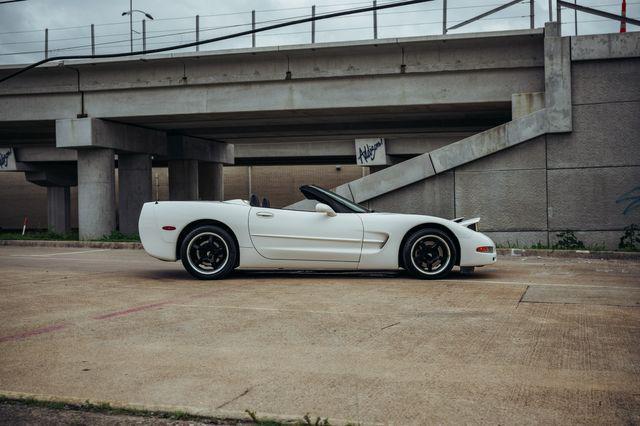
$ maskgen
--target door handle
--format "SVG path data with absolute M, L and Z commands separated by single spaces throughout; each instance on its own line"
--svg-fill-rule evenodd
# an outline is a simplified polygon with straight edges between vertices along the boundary
M 258 211 L 256 214 L 257 216 L 264 217 L 273 217 L 273 213 L 262 211 Z

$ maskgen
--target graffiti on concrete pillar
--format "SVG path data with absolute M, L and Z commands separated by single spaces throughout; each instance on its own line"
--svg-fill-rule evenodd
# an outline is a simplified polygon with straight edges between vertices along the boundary
M 638 186 L 621 195 L 616 201 L 617 204 L 623 203 L 627 205 L 626 206 L 623 211 L 623 214 L 626 215 L 639 207 L 640 207 L 640 186 Z
M 5 169 L 9 168 L 9 162 L 12 152 L 10 148 L 5 152 L 3 149 L 0 153 L 0 169 Z

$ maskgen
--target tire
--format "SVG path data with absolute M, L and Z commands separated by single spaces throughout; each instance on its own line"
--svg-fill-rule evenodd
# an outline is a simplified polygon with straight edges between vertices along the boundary
M 421 279 L 441 279 L 447 276 L 454 266 L 457 256 L 456 246 L 448 234 L 438 229 L 432 228 L 423 228 L 412 233 L 406 241 L 402 248 L 402 257 L 406 271 L 408 271 L 414 276 Z
M 228 231 L 220 227 L 212 225 L 200 226 L 188 233 L 182 242 L 181 247 L 181 259 L 184 267 L 193 277 L 204 280 L 212 280 L 221 279 L 227 276 L 235 267 L 238 256 L 238 250 L 233 239 Z

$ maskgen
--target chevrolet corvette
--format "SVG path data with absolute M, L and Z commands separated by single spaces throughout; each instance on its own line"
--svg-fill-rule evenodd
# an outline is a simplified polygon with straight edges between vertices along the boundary
M 405 270 L 420 279 L 439 279 L 448 275 L 456 265 L 465 271 L 496 262 L 495 244 L 489 237 L 477 231 L 479 218 L 467 220 L 463 218 L 450 220 L 424 215 L 373 212 L 333 192 L 314 185 L 305 185 L 300 187 L 307 209 L 271 208 L 266 199 L 260 204 L 255 196 L 249 201 L 237 199 L 220 202 L 208 201 L 165 201 L 145 203 L 139 217 L 139 234 L 144 248 L 149 255 L 165 261 L 181 260 L 184 267 L 193 277 L 200 279 L 221 279 L 236 269 L 353 270 Z

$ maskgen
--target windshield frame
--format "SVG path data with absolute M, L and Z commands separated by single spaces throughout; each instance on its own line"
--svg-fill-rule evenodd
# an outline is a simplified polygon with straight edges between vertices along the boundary
M 305 189 L 311 189 L 311 192 L 317 192 L 326 197 L 329 197 L 332 201 L 341 205 L 349 212 L 354 213 L 371 213 L 370 210 L 340 195 L 334 192 L 315 185 L 305 185 L 299 188 L 307 200 L 308 198 Z

